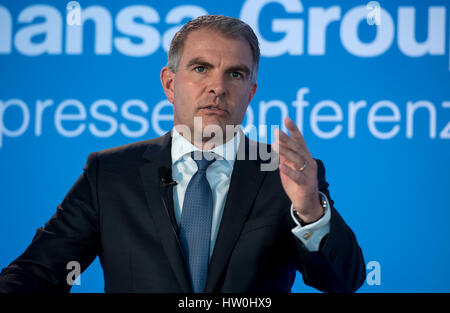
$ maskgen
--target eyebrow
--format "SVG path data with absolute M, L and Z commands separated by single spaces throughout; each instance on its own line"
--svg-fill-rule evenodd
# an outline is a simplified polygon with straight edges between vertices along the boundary
M 189 68 L 194 65 L 201 65 L 210 68 L 214 66 L 210 63 L 200 58 L 193 58 L 187 63 L 186 68 Z
M 199 65 L 204 66 L 208 68 L 213 68 L 214 66 L 210 63 L 202 59 L 197 57 L 192 59 L 187 63 L 186 68 L 189 68 L 194 65 Z M 239 71 L 244 73 L 247 76 L 249 76 L 251 72 L 247 65 L 243 64 L 238 64 L 230 67 L 226 70 L 229 72 Z

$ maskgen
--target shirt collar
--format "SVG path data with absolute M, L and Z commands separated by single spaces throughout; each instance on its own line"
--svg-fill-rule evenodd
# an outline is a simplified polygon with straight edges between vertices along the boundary
M 174 128 L 172 130 L 172 138 L 171 149 L 172 165 L 182 158 L 186 155 L 193 151 L 200 150 L 184 137 Z M 232 167 L 233 167 L 240 141 L 240 134 L 236 132 L 236 135 L 230 140 L 224 144 L 216 147 L 208 151 L 212 152 L 218 155 L 224 159 Z M 239 132 L 242 132 L 241 128 L 239 128 Z

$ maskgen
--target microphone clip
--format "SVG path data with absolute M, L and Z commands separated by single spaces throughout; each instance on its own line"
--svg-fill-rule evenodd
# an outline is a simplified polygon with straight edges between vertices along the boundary
M 160 182 L 163 187 L 165 187 L 177 185 L 177 182 L 172 179 L 171 170 L 170 168 L 164 167 L 160 167 L 158 170 L 158 174 Z
M 160 181 L 162 185 L 162 186 L 166 187 L 170 186 L 177 185 L 177 182 L 172 180 L 168 180 L 168 179 L 163 177 L 163 179 L 162 177 Z

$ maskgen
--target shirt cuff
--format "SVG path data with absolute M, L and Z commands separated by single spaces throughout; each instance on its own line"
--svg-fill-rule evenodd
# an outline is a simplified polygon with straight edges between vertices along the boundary
M 323 202 L 325 200 L 324 211 L 324 215 L 320 219 L 313 223 L 303 226 L 300 223 L 297 219 L 294 214 L 294 208 L 291 203 L 291 216 L 297 226 L 291 230 L 294 235 L 302 242 L 308 251 L 314 252 L 319 250 L 320 243 L 323 238 L 329 233 L 331 215 L 328 198 L 321 191 L 320 194 Z

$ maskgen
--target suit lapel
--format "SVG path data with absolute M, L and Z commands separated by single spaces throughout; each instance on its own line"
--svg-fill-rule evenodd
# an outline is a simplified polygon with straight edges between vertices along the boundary
M 161 167 L 171 168 L 171 133 L 169 132 L 162 137 L 158 138 L 148 147 L 143 156 L 148 161 L 141 167 L 140 171 L 146 195 L 147 203 L 159 234 L 162 245 L 167 256 L 167 259 L 171 266 L 179 284 L 182 292 L 191 292 L 191 288 L 186 263 L 178 237 L 175 230 L 176 225 L 173 215 L 173 205 L 172 188 L 165 188 L 160 185 L 158 169 Z
M 241 134 L 241 140 L 231 179 L 228 193 L 213 253 L 208 270 L 205 292 L 213 292 L 222 273 L 228 261 L 234 247 L 240 235 L 241 230 L 248 216 L 250 209 L 266 173 L 260 170 L 261 160 L 249 160 L 249 151 L 257 151 L 249 149 L 256 149 L 256 143 Z M 255 159 L 256 153 L 250 154 Z

